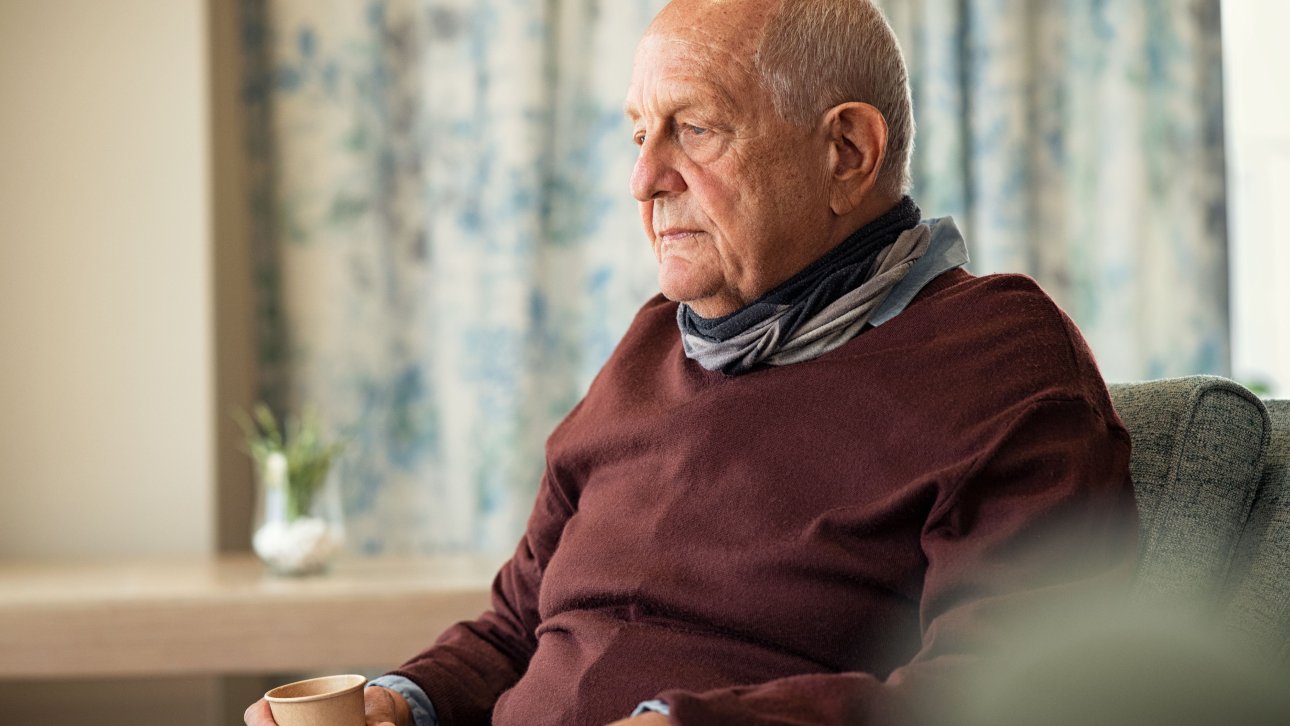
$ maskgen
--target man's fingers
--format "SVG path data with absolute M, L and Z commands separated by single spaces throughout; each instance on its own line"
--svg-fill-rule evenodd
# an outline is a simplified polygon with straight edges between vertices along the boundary
M 391 690 L 378 686 L 369 686 L 365 691 L 365 710 L 367 726 L 397 726 L 401 723 L 411 723 L 412 719 L 407 705 L 402 696 Z
M 268 702 L 262 699 L 249 706 L 244 713 L 244 721 L 247 726 L 277 726 L 273 718 Z

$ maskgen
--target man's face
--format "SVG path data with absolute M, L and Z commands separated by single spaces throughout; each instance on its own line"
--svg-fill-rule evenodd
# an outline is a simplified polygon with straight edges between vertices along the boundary
M 801 129 L 782 120 L 773 108 L 771 97 L 756 78 L 751 59 L 766 16 L 746 3 L 677 2 L 665 9 L 638 46 L 626 108 L 640 152 L 631 179 L 631 191 L 640 204 L 643 225 L 659 263 L 659 286 L 667 298 L 687 303 L 702 317 L 718 317 L 739 309 L 800 270 L 837 242 L 831 224 L 826 136 L 821 129 Z

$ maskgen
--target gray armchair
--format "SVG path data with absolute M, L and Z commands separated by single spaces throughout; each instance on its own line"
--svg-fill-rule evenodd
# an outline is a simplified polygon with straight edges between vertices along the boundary
M 1111 385 L 1112 398 L 1133 439 L 1132 471 L 1141 519 L 1140 558 L 1134 593 L 1139 600 L 1170 601 L 1212 608 L 1224 624 L 1260 650 L 1290 666 L 1290 400 L 1263 401 L 1233 381 L 1211 376 L 1193 377 Z
M 1284 666 L 1290 666 L 1290 401 L 1263 401 L 1234 382 L 1211 375 L 1111 385 L 1112 400 L 1134 441 L 1130 465 L 1140 517 L 1139 555 L 1132 594 L 1139 607 L 1125 608 L 1117 596 L 1102 608 L 1074 603 L 1070 614 L 1059 610 L 1037 628 L 1020 631 L 1009 648 L 988 666 L 963 705 L 937 715 L 933 723 L 962 723 L 971 726 L 1052 726 L 1190 724 L 1197 726 L 1282 726 L 1290 722 L 1290 693 L 1286 693 Z

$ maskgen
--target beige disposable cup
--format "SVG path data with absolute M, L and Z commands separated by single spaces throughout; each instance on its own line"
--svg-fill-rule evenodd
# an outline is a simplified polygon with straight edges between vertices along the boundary
M 365 726 L 363 690 L 368 679 L 360 675 L 335 675 L 295 682 L 274 688 L 265 694 L 275 721 L 281 726 Z

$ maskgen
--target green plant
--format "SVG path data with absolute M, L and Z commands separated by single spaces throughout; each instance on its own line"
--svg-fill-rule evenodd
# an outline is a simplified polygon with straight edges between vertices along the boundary
M 292 521 L 310 512 L 314 497 L 321 487 L 332 464 L 345 447 L 343 442 L 325 440 L 321 432 L 321 423 L 315 411 L 307 407 L 299 417 L 287 416 L 282 427 L 267 404 L 257 403 L 249 415 L 239 409 L 232 414 L 244 433 L 246 451 L 256 463 L 260 473 L 264 474 L 271 454 L 281 453 L 286 461 L 286 488 L 285 499 L 287 520 Z
M 1271 397 L 1273 393 L 1273 385 L 1268 380 L 1258 378 L 1238 381 L 1240 383 L 1257 396 L 1264 398 Z

